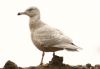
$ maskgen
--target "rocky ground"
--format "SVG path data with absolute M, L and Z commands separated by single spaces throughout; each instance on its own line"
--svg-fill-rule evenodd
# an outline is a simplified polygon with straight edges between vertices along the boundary
M 93 66 L 90 64 L 89 63 L 85 65 L 78 65 L 74 66 L 67 64 L 63 64 L 63 57 L 60 57 L 55 55 L 52 59 L 48 64 L 38 65 L 40 66 L 34 66 L 24 67 L 26 68 L 22 67 L 18 67 L 17 64 L 13 63 L 15 62 L 10 61 L 10 60 L 6 62 L 3 68 L 0 68 L 1 69 L 100 69 L 100 65 L 98 64 Z

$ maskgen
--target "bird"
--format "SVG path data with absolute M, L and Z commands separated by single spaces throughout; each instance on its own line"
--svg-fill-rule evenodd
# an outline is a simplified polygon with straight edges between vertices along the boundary
M 42 58 L 40 64 L 41 66 L 43 63 L 43 59 L 46 51 L 47 52 L 53 52 L 53 55 L 55 55 L 55 52 L 61 50 L 75 51 L 79 51 L 77 50 L 81 48 L 77 46 L 73 43 L 73 40 L 64 34 L 63 33 L 63 32 L 58 29 L 55 28 L 50 26 L 42 21 L 40 17 L 40 11 L 37 7 L 33 6 L 31 7 L 30 7 L 23 12 L 19 12 L 18 15 L 27 15 L 29 18 L 29 26 L 31 34 L 31 38 L 34 45 L 41 51 L 42 51 Z

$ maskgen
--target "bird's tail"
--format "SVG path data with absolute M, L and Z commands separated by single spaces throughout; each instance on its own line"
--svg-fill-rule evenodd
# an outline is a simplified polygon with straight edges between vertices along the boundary
M 76 51 L 81 50 L 83 49 L 77 46 L 73 43 L 69 43 L 71 44 L 68 44 L 67 48 L 65 48 L 66 50 L 71 51 Z
M 53 46 L 56 47 L 64 49 L 70 51 L 77 51 L 83 49 L 79 47 L 72 43 L 68 44 L 61 44 Z

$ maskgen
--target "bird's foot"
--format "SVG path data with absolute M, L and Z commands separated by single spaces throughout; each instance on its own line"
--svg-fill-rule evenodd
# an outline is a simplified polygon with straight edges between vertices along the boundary
M 40 65 L 43 65 L 43 63 L 40 63 Z

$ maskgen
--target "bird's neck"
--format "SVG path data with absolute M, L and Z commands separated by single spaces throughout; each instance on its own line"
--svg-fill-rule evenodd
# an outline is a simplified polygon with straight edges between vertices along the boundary
M 36 15 L 32 17 L 30 17 L 30 23 L 32 23 L 36 22 L 40 20 L 40 15 Z
M 30 22 L 29 27 L 30 25 L 30 30 L 35 30 L 40 27 L 44 25 L 44 24 L 40 19 L 40 15 L 35 16 L 30 18 Z

